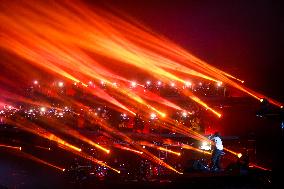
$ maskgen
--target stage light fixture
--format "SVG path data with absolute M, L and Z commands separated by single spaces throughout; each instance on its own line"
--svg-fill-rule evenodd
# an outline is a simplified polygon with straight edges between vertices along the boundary
M 217 82 L 217 86 L 220 87 L 222 86 L 222 82 Z
M 241 158 L 242 156 L 241 152 L 240 154 L 239 152 L 237 155 L 238 158 Z
M 137 86 L 137 83 L 134 81 L 131 82 L 131 87 L 133 87 L 133 88 Z
M 46 110 L 46 108 L 45 107 L 41 107 L 40 110 L 41 112 L 45 112 Z
M 58 87 L 62 88 L 64 85 L 64 83 L 60 81 L 59 83 L 58 81 Z
M 157 115 L 155 113 L 151 113 L 150 115 L 150 119 L 152 119 L 152 120 L 157 118 Z
M 188 87 L 192 86 L 192 83 L 188 81 L 186 81 L 185 84 L 186 87 Z

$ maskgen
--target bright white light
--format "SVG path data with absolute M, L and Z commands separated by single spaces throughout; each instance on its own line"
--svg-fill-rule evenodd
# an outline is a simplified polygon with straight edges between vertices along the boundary
M 105 81 L 101 80 L 100 84 L 101 82 L 101 85 L 105 85 Z
M 211 146 L 210 143 L 209 143 L 205 141 L 201 143 L 203 144 L 200 146 L 200 149 L 208 151 L 209 150 L 211 150 Z
M 158 116 L 154 113 L 151 113 L 150 118 L 150 119 L 154 119 Z
M 217 82 L 217 86 L 220 87 L 222 86 L 222 82 Z
M 170 85 L 172 86 L 170 87 L 175 87 L 175 83 L 172 82 Z
M 134 81 L 132 81 L 131 84 L 132 87 L 136 87 L 137 85 L 138 84 Z
M 146 84 L 149 85 L 151 84 L 151 81 L 147 81 Z
M 88 82 L 89 85 L 93 85 L 93 82 L 91 81 Z
M 35 79 L 33 83 L 35 84 L 33 85 L 35 85 L 39 84 L 38 83 L 37 79 L 36 81 Z
M 114 81 L 113 86 L 117 87 L 117 83 L 115 82 Z
M 120 115 L 123 117 L 121 118 L 126 119 L 127 118 L 127 114 L 124 113 Z
M 185 117 L 187 117 L 187 112 L 182 112 L 182 116 Z
M 185 85 L 186 87 L 190 87 L 192 84 L 191 82 L 187 81 L 186 80 Z
M 162 83 L 163 82 L 159 81 L 157 83 L 158 86 L 162 85 Z
M 241 152 L 240 154 L 239 152 L 237 155 L 238 158 L 241 158 L 242 156 Z
M 263 99 L 260 99 L 260 102 L 263 102 Z
M 200 81 L 199 85 L 202 86 L 202 83 Z
M 64 83 L 62 82 L 58 82 L 58 86 L 61 87 L 65 86 L 64 85 Z
M 46 110 L 46 108 L 45 107 L 41 107 L 40 110 L 41 112 L 45 112 Z

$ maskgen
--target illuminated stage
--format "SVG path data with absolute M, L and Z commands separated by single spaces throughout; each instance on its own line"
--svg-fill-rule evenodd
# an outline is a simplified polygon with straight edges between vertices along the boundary
M 282 146 L 279 125 L 283 118 L 283 103 L 257 91 L 241 78 L 216 67 L 197 57 L 186 49 L 136 20 L 118 11 L 102 7 L 95 3 L 54 1 L 38 2 L 5 2 L 0 4 L 0 56 L 1 60 L 0 83 L 0 149 L 3 156 L 1 160 L 0 184 L 11 187 L 36 188 L 51 187 L 50 183 L 54 182 L 54 188 L 65 186 L 69 188 L 100 186 L 111 187 L 125 182 L 127 187 L 169 187 L 180 186 L 184 184 L 196 187 L 203 183 L 205 187 L 211 186 L 224 187 L 234 185 L 240 182 L 245 186 L 257 188 L 260 184 L 271 186 L 271 176 L 279 170 L 277 154 L 270 147 Z M 222 169 L 217 172 L 209 168 L 214 142 L 208 138 L 216 131 L 221 131 L 224 144 L 224 153 L 222 159 Z M 274 139 L 266 141 L 268 132 Z M 224 185 L 220 184 L 221 180 L 226 180 Z M 33 176 L 38 180 L 32 181 Z

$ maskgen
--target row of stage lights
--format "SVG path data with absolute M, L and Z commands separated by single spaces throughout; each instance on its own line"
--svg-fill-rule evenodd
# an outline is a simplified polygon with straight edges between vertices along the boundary
M 130 87 L 133 88 L 137 87 L 138 86 L 145 87 L 143 88 L 149 87 L 154 85 L 154 86 L 160 87 L 164 86 L 164 83 L 160 82 L 162 81 L 157 81 L 155 86 L 150 80 L 148 80 L 145 85 L 142 85 L 138 83 L 135 81 L 131 81 L 130 83 Z M 189 81 L 185 81 L 183 88 L 191 88 L 195 85 L 193 83 Z M 64 82 L 60 81 L 59 81 L 55 83 L 59 88 L 63 88 L 65 86 Z M 87 85 L 83 85 L 86 86 L 90 86 L 95 87 L 95 84 L 91 81 L 89 81 Z M 176 83 L 172 82 L 168 85 L 171 86 L 169 87 L 176 88 Z M 34 80 L 33 83 L 34 85 L 38 85 L 40 84 L 38 80 Z M 216 85 L 218 87 L 220 87 L 224 84 L 221 82 L 217 82 Z M 105 87 L 106 83 L 105 81 L 101 81 L 100 84 Z M 118 86 L 118 83 L 114 82 L 111 84 L 116 87 Z M 200 82 L 196 85 L 203 86 L 203 84 L 204 83 Z M 76 86 L 80 84 L 76 82 L 72 83 Z
M 146 80 L 146 85 L 142 85 L 137 83 L 136 81 L 131 81 L 130 84 L 130 88 L 135 88 L 138 86 L 145 87 L 143 88 L 148 88 L 153 85 L 152 84 L 152 83 L 149 79 L 147 82 Z M 182 87 L 183 89 L 188 88 L 194 89 L 193 88 L 193 86 L 198 85 L 196 86 L 202 87 L 204 83 L 200 82 L 197 84 L 193 84 L 193 83 L 189 81 L 185 81 L 184 86 Z M 65 86 L 64 82 L 60 81 L 59 81 L 55 83 L 59 88 L 63 88 Z M 88 85 L 84 85 L 82 86 L 89 87 L 95 87 L 95 85 L 91 80 L 90 82 L 89 80 Z M 157 81 L 156 83 L 156 87 L 159 88 L 165 85 L 160 81 Z M 216 87 L 219 88 L 223 86 L 223 84 L 220 80 L 219 82 L 216 82 Z M 177 88 L 175 83 L 173 82 L 172 82 L 168 85 L 171 87 L 176 89 Z M 33 83 L 35 85 L 39 85 L 39 81 L 38 80 L 34 80 Z M 107 85 L 106 84 L 106 82 L 102 81 L 99 83 L 103 86 Z M 118 84 L 115 82 L 111 84 L 115 87 L 118 87 Z M 260 102 L 264 102 L 264 99 L 262 98 L 261 97 Z M 208 86 L 207 85 L 207 90 L 211 89 Z M 75 82 L 74 85 L 79 85 L 79 84 Z M 280 106 L 281 110 L 283 107 L 284 106 Z M 196 91 L 196 89 L 193 90 Z

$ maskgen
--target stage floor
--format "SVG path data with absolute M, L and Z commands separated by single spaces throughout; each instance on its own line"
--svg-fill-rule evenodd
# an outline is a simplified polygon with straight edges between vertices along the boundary
M 0 188 L 17 188 L 32 189 L 30 188 L 44 189 L 69 188 L 67 189 L 83 188 L 85 189 L 90 188 L 98 188 L 102 189 L 119 187 L 120 188 L 163 188 L 269 188 L 273 186 L 265 176 L 248 175 L 244 176 L 230 174 L 223 172 L 216 173 L 204 172 L 188 172 L 181 175 L 167 176 L 145 180 L 144 179 L 138 180 L 139 179 L 128 180 L 117 177 L 113 179 L 108 178 L 104 180 L 92 179 L 87 179 L 76 180 L 68 178 L 66 172 L 62 172 L 44 165 L 33 162 L 33 161 L 21 158 L 8 153 L 4 154 L 2 153 L 0 157 Z

